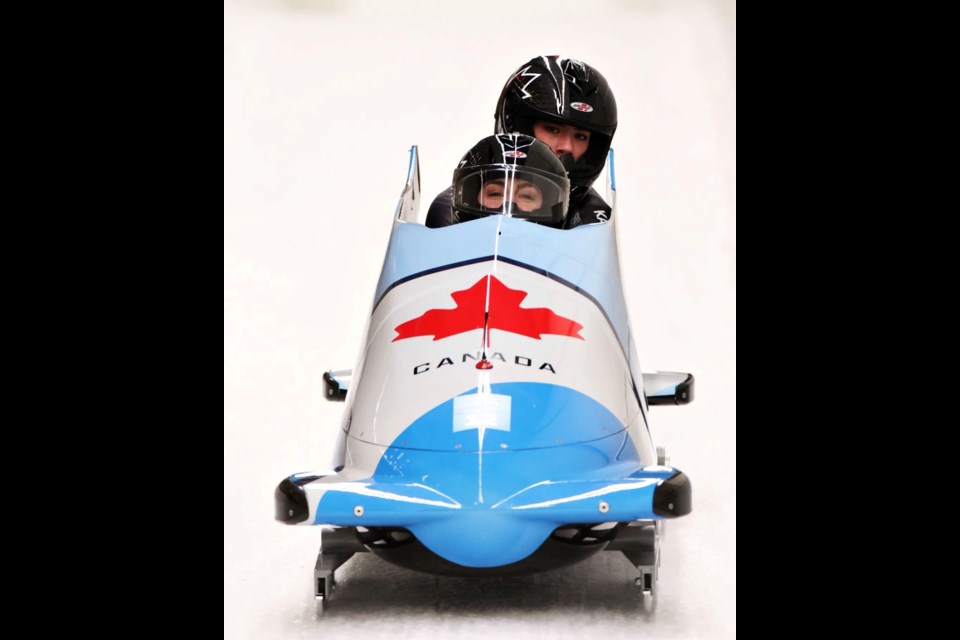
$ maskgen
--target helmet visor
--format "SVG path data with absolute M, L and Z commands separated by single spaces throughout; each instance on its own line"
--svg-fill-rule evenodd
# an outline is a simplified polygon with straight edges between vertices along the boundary
M 507 215 L 542 223 L 560 223 L 564 218 L 567 206 L 567 188 L 563 183 L 566 178 L 551 177 L 520 167 L 505 167 L 501 165 L 493 167 L 482 167 L 461 176 L 454 188 L 454 209 L 484 216 L 498 214 Z

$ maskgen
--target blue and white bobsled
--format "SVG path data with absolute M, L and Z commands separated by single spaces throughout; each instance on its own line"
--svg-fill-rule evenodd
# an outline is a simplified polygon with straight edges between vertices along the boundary
M 656 581 L 660 520 L 691 512 L 691 483 L 654 448 L 648 426 L 648 405 L 685 404 L 693 399 L 693 377 L 684 373 L 640 373 L 622 291 L 615 221 L 561 231 L 500 214 L 434 230 L 415 222 L 420 198 L 417 147 L 411 150 L 407 184 L 398 206 L 360 357 L 353 371 L 325 374 L 328 397 L 346 401 L 334 473 L 297 473 L 282 481 L 276 491 L 276 519 L 287 524 L 325 525 L 316 572 L 316 597 L 321 601 L 331 593 L 334 570 L 355 552 L 370 551 L 390 562 L 421 571 L 452 575 L 508 574 L 545 570 L 577 562 L 601 550 L 621 550 L 641 569 L 640 586 L 652 596 Z M 611 153 L 607 199 L 616 206 Z

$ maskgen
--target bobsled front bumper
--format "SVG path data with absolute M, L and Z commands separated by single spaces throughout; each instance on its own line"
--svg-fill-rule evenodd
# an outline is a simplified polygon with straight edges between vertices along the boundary
M 449 561 L 468 567 L 496 567 L 519 561 L 531 554 L 558 528 L 567 525 L 669 518 L 685 515 L 692 509 L 690 482 L 685 474 L 670 467 L 656 466 L 641 468 L 628 476 L 613 479 L 544 481 L 523 488 L 496 502 L 456 499 L 422 483 L 346 481 L 335 475 L 298 474 L 282 481 L 275 492 L 276 519 L 287 524 L 306 524 L 375 527 L 400 527 L 408 529 L 430 550 Z

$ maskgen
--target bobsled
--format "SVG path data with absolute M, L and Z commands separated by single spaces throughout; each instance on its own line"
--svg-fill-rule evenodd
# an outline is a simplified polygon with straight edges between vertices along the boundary
M 661 522 L 691 512 L 691 484 L 651 439 L 649 408 L 656 405 L 683 405 L 693 400 L 694 377 L 686 372 L 641 372 L 622 289 L 615 214 L 609 222 L 561 230 L 500 214 L 439 228 L 428 228 L 417 222 L 420 197 L 418 151 L 410 149 L 407 180 L 392 220 L 392 231 L 357 361 L 352 370 L 332 370 L 323 375 L 326 398 L 345 403 L 332 470 L 292 474 L 275 491 L 275 519 L 288 525 L 321 525 L 321 545 L 314 571 L 315 595 L 321 612 L 336 585 L 334 572 L 356 552 L 370 552 L 395 565 L 433 574 L 471 576 L 507 575 L 549 570 L 579 562 L 601 551 L 621 551 L 639 570 L 636 586 L 652 602 L 657 591 Z M 607 200 L 616 211 L 616 186 L 611 149 L 607 164 Z

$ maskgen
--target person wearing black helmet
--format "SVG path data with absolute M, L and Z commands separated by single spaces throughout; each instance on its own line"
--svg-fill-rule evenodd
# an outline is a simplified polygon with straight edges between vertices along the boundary
M 497 134 L 481 140 L 464 155 L 454 173 L 450 191 L 453 214 L 459 223 L 491 215 L 507 215 L 562 229 L 567 215 L 570 188 L 565 168 L 549 147 L 531 136 L 519 134 Z
M 617 103 L 605 79 L 598 71 L 581 61 L 555 56 L 542 56 L 531 60 L 516 70 L 504 86 L 496 107 L 496 133 L 520 133 L 533 136 L 547 144 L 568 172 L 570 183 L 570 202 L 564 228 L 608 221 L 612 210 L 591 186 L 602 170 L 617 126 Z M 459 221 L 452 206 L 451 193 L 448 189 L 436 198 L 428 211 L 425 223 L 428 227 L 445 226 Z

